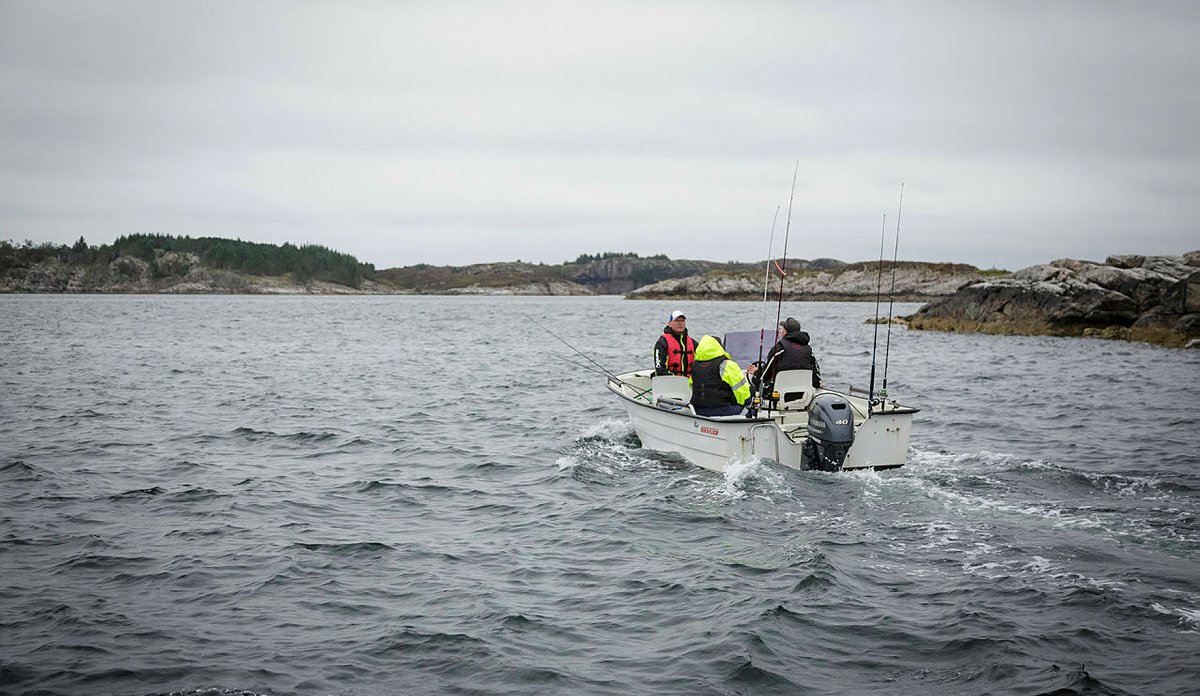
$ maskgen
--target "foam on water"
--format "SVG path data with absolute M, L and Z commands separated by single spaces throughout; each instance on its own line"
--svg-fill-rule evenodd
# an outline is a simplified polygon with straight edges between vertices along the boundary
M 599 438 L 613 442 L 622 442 L 628 439 L 634 432 L 632 425 L 627 418 L 604 418 L 586 427 L 581 437 L 583 440 Z
M 770 500 L 777 496 L 790 494 L 791 489 L 782 473 L 774 469 L 767 461 L 757 457 L 740 458 L 736 457 L 727 462 L 725 470 L 719 475 L 704 476 L 704 481 L 712 483 L 703 487 L 708 494 L 720 499 L 735 500 L 749 496 L 753 496 L 763 500 Z
M 1173 611 L 1181 617 L 1181 626 L 1186 629 L 1186 632 L 1193 633 L 1200 631 L 1200 609 L 1196 608 L 1177 608 Z

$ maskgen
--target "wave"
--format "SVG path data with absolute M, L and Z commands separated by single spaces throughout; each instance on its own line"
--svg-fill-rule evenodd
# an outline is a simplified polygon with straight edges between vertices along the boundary
M 164 467 L 164 472 L 169 473 L 189 473 L 199 469 L 207 468 L 205 464 L 194 462 L 187 459 L 180 459 L 175 461 L 169 462 Z
M 20 459 L 15 459 L 0 465 L 0 473 L 6 478 L 10 477 L 14 480 L 27 479 L 25 478 L 36 479 L 41 478 L 45 472 L 41 469 Z
M 771 692 L 783 690 L 788 692 L 797 689 L 802 685 L 793 682 L 781 674 L 777 674 L 761 666 L 757 665 L 749 658 L 740 658 L 734 666 L 727 670 L 728 680 L 731 684 L 745 687 L 757 692 L 765 689 Z
M 296 548 L 327 553 L 337 556 L 355 556 L 363 554 L 374 555 L 396 551 L 396 547 L 380 542 L 336 542 L 330 543 L 298 542 L 292 545 Z
M 403 491 L 445 493 L 460 491 L 457 488 L 441 484 L 429 483 L 400 482 L 373 480 L 356 481 L 350 485 L 356 492 L 365 493 L 381 491 Z
M 143 564 L 152 565 L 156 564 L 157 559 L 145 556 L 126 556 L 111 554 L 82 554 L 70 558 L 52 566 L 51 571 L 55 574 L 74 572 L 87 569 L 98 570 L 117 570 L 124 571 L 133 565 Z
M 161 487 L 155 486 L 145 488 L 128 490 L 121 493 L 114 494 L 107 497 L 107 500 L 116 501 L 149 497 L 163 494 L 166 490 Z
M 1154 603 L 1151 608 L 1162 613 L 1179 617 L 1179 622 L 1182 632 L 1191 633 L 1200 633 L 1200 608 L 1192 607 L 1177 607 L 1172 609 L 1168 609 L 1160 604 Z
M 231 525 L 221 525 L 223 526 L 213 527 L 182 529 L 174 529 L 163 535 L 169 538 L 192 539 L 202 539 L 220 537 L 228 534 L 246 532 L 247 528 Z
M 199 687 L 200 688 L 179 691 L 166 692 L 158 696 L 271 696 L 270 694 L 240 689 L 231 689 L 219 687 Z
M 377 446 L 379 443 L 367 437 L 361 436 L 354 436 L 339 443 L 338 448 L 341 449 L 353 449 L 363 447 L 370 447 Z
M 215 490 L 201 487 L 193 487 L 169 494 L 166 498 L 173 502 L 188 503 L 199 502 L 214 499 L 231 497 L 228 494 L 219 492 Z
M 1195 517 L 1178 509 L 1192 493 L 1190 487 L 1155 476 L 1084 471 L 1063 465 L 987 452 L 956 454 L 923 451 L 913 448 L 911 465 L 876 479 L 866 479 L 877 491 L 912 488 L 931 500 L 940 500 L 952 509 L 966 513 L 988 513 L 1040 519 L 1056 527 L 1096 531 L 1117 540 L 1154 544 L 1174 544 L 1184 549 L 1200 549 L 1200 526 Z
M 1161 477 L 1149 474 L 1127 474 L 1089 471 L 1041 460 L 1019 461 L 1012 466 L 1012 470 L 1041 474 L 1048 473 L 1062 481 L 1080 485 L 1098 492 L 1110 493 L 1119 497 L 1150 494 L 1160 492 L 1164 494 L 1177 493 L 1191 493 L 1197 491 L 1193 487 L 1175 480 L 1165 480 Z
M 465 633 L 429 631 L 406 627 L 376 641 L 366 652 L 374 657 L 381 657 L 396 653 L 404 655 L 421 655 L 434 656 L 440 661 L 470 656 L 479 657 L 486 657 L 490 654 L 485 641 Z
M 268 430 L 262 430 L 243 426 L 234 429 L 231 433 L 252 442 L 276 439 L 288 441 L 309 443 L 316 442 L 323 442 L 335 439 L 342 436 L 334 432 L 306 431 L 299 431 L 292 433 L 278 433 Z
M 631 422 L 627 419 L 605 418 L 587 427 L 583 433 L 576 441 L 577 443 L 597 440 L 618 443 L 629 443 L 631 437 L 637 439 Z
M 790 496 L 792 492 L 791 486 L 781 470 L 777 469 L 767 460 L 758 457 L 736 458 L 730 460 L 722 474 L 722 484 L 713 491 L 727 498 L 741 498 L 747 496 L 755 496 L 769 498 L 777 496 Z
M 58 417 L 59 420 L 66 420 L 85 419 L 105 417 L 107 414 L 101 413 L 89 408 L 83 408 L 85 409 L 80 409 L 70 414 L 63 414 Z

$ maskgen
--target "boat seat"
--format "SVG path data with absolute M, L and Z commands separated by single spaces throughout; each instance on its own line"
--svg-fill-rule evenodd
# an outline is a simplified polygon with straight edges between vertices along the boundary
M 655 406 L 660 409 L 676 412 L 677 411 L 686 411 L 694 415 L 695 412 L 691 405 L 685 399 L 678 399 L 662 396 L 655 401 Z
M 690 401 L 692 391 L 687 377 L 674 375 L 655 375 L 651 381 L 651 388 L 652 392 L 651 403 L 658 403 L 660 398 L 682 401 L 684 403 Z
M 779 410 L 802 410 L 807 408 L 815 395 L 816 389 L 813 385 L 813 370 L 802 369 L 804 370 L 784 370 L 775 374 L 774 391 L 780 395 L 778 406 Z

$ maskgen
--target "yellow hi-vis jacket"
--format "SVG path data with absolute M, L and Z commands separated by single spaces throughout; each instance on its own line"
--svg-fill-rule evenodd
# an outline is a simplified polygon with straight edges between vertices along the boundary
M 741 368 L 724 349 L 716 338 L 710 335 L 704 335 L 697 345 L 694 357 L 694 362 L 700 362 L 723 358 L 720 364 L 719 373 L 722 381 L 729 387 L 738 405 L 744 405 L 751 395 L 748 379 Z M 695 373 L 689 379 L 689 384 L 694 385 Z M 695 372 L 695 364 L 693 364 L 693 372 Z

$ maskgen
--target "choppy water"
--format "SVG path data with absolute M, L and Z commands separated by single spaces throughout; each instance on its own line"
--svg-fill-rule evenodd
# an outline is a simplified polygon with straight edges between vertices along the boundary
M 6 693 L 591 694 L 1195 694 L 1200 683 L 1200 414 L 1200 353 L 1090 340 L 892 332 L 889 370 L 890 391 L 919 408 L 909 466 L 884 473 L 799 473 L 760 461 L 740 462 L 724 477 L 642 448 L 602 379 L 554 356 L 585 362 L 532 325 L 541 321 L 612 371 L 642 367 L 671 304 L 604 298 L 387 298 L 0 296 L 0 690 Z M 829 383 L 866 385 L 873 304 L 791 304 L 810 332 Z M 756 328 L 763 312 L 756 303 L 686 303 L 693 332 Z

